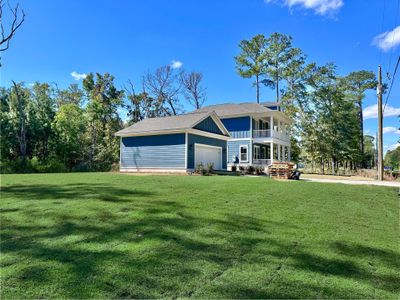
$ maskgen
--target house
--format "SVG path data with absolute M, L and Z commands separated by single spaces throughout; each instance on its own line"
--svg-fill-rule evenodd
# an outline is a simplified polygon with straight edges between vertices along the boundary
M 211 162 L 216 170 L 227 170 L 227 141 L 231 138 L 229 133 L 214 111 L 205 111 L 203 112 L 196 112 L 174 116 L 145 119 L 116 133 L 120 138 L 120 171 L 125 172 L 129 171 L 138 172 L 184 172 L 193 171 L 198 164 L 206 165 Z
M 206 165 L 211 162 L 216 170 L 229 170 L 233 165 L 240 166 L 255 166 L 266 167 L 275 161 L 290 161 L 290 140 L 288 132 L 290 120 L 284 113 L 278 102 L 258 103 L 223 104 L 207 106 L 190 113 L 175 116 L 145 119 L 116 133 L 116 135 L 121 137 L 120 146 L 120 171 L 153 171 L 184 172 L 193 171 L 199 163 Z
M 233 104 L 233 103 L 213 105 L 196 110 L 196 112 L 207 112 L 214 111 L 218 116 L 231 135 L 231 137 L 228 142 L 228 157 L 227 166 L 229 170 L 233 165 L 242 166 L 247 166 L 251 165 L 256 166 L 265 167 L 276 161 L 290 161 L 291 150 L 290 145 L 290 138 L 288 129 L 291 121 L 284 113 L 279 103 L 273 102 L 266 102 L 261 104 L 253 103 L 247 103 Z

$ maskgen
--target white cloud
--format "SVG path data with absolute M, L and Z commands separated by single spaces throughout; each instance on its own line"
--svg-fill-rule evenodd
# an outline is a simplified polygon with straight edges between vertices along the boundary
M 171 67 L 174 69 L 178 69 L 182 67 L 183 63 L 181 61 L 177 60 L 172 60 L 171 63 Z
M 400 146 L 400 143 L 394 143 L 396 144 L 386 145 L 383 146 L 385 154 L 388 150 L 393 150 Z
M 372 44 L 376 46 L 384 51 L 387 51 L 400 45 L 400 26 L 399 26 L 390 31 L 384 32 L 376 36 L 373 40 Z
M 378 117 L 378 106 L 379 105 L 375 104 L 365 108 L 363 111 L 363 115 L 364 119 L 373 119 Z M 384 113 L 383 112 L 384 117 L 396 116 L 400 115 L 400 108 L 396 108 L 389 105 L 386 105 L 386 107 Z
M 74 71 L 69 74 L 76 80 L 81 80 L 86 78 L 87 74 L 83 73 L 79 73 L 75 71 Z
M 277 3 L 282 5 L 287 6 L 291 9 L 298 6 L 304 9 L 309 9 L 313 10 L 316 14 L 323 15 L 331 15 L 339 11 L 344 4 L 344 0 L 263 0 L 267 3 Z
M 390 127 L 384 127 L 383 130 L 383 134 L 390 133 L 400 134 L 400 130 L 398 128 L 389 126 Z

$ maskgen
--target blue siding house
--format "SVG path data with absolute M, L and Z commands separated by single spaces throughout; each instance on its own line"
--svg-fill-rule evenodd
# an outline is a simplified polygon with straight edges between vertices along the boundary
M 231 103 L 208 106 L 195 111 L 198 112 L 207 112 L 214 111 L 219 117 L 231 136 L 228 142 L 227 159 L 227 168 L 230 169 L 233 165 L 245 167 L 251 165 L 255 166 L 266 167 L 276 161 L 290 161 L 290 143 L 289 128 L 291 121 L 285 114 L 279 103 L 274 102 L 258 103 L 238 103 L 240 104 Z
M 117 136 L 121 137 L 120 144 L 120 171 L 127 172 L 149 172 L 153 171 L 158 172 L 186 172 L 194 170 L 199 163 L 205 165 L 212 163 L 215 169 L 227 170 L 227 141 L 230 137 L 230 134 L 216 114 L 212 111 L 210 112 L 197 112 L 174 116 L 158 118 L 152 118 L 146 119 L 135 124 L 116 133 Z
M 121 137 L 120 156 L 120 171 L 146 171 L 187 172 L 195 169 L 198 164 L 206 165 L 212 163 L 215 169 L 228 170 L 234 166 L 255 166 L 266 167 L 276 161 L 290 161 L 290 142 L 289 131 L 290 119 L 286 116 L 278 103 L 241 103 L 237 104 L 224 104 L 208 106 L 197 110 L 191 113 L 167 117 L 146 119 L 116 133 L 116 135 Z

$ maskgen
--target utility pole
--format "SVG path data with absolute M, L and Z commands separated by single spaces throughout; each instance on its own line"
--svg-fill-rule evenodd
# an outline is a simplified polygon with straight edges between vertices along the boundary
M 383 125 L 382 106 L 382 97 L 383 89 L 382 80 L 381 67 L 379 64 L 378 71 L 378 81 L 377 90 L 378 112 L 378 169 L 377 167 L 378 173 L 378 180 L 381 181 L 383 180 L 383 133 L 382 129 Z

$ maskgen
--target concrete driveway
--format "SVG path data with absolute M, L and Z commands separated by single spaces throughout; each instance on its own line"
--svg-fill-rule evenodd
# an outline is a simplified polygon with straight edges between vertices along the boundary
M 382 186 L 395 187 L 400 188 L 400 182 L 392 181 L 385 181 L 365 180 L 361 180 L 341 179 L 331 179 L 311 178 L 302 178 L 300 177 L 302 181 L 318 182 L 325 183 L 341 183 L 345 184 L 362 185 L 371 185 Z

